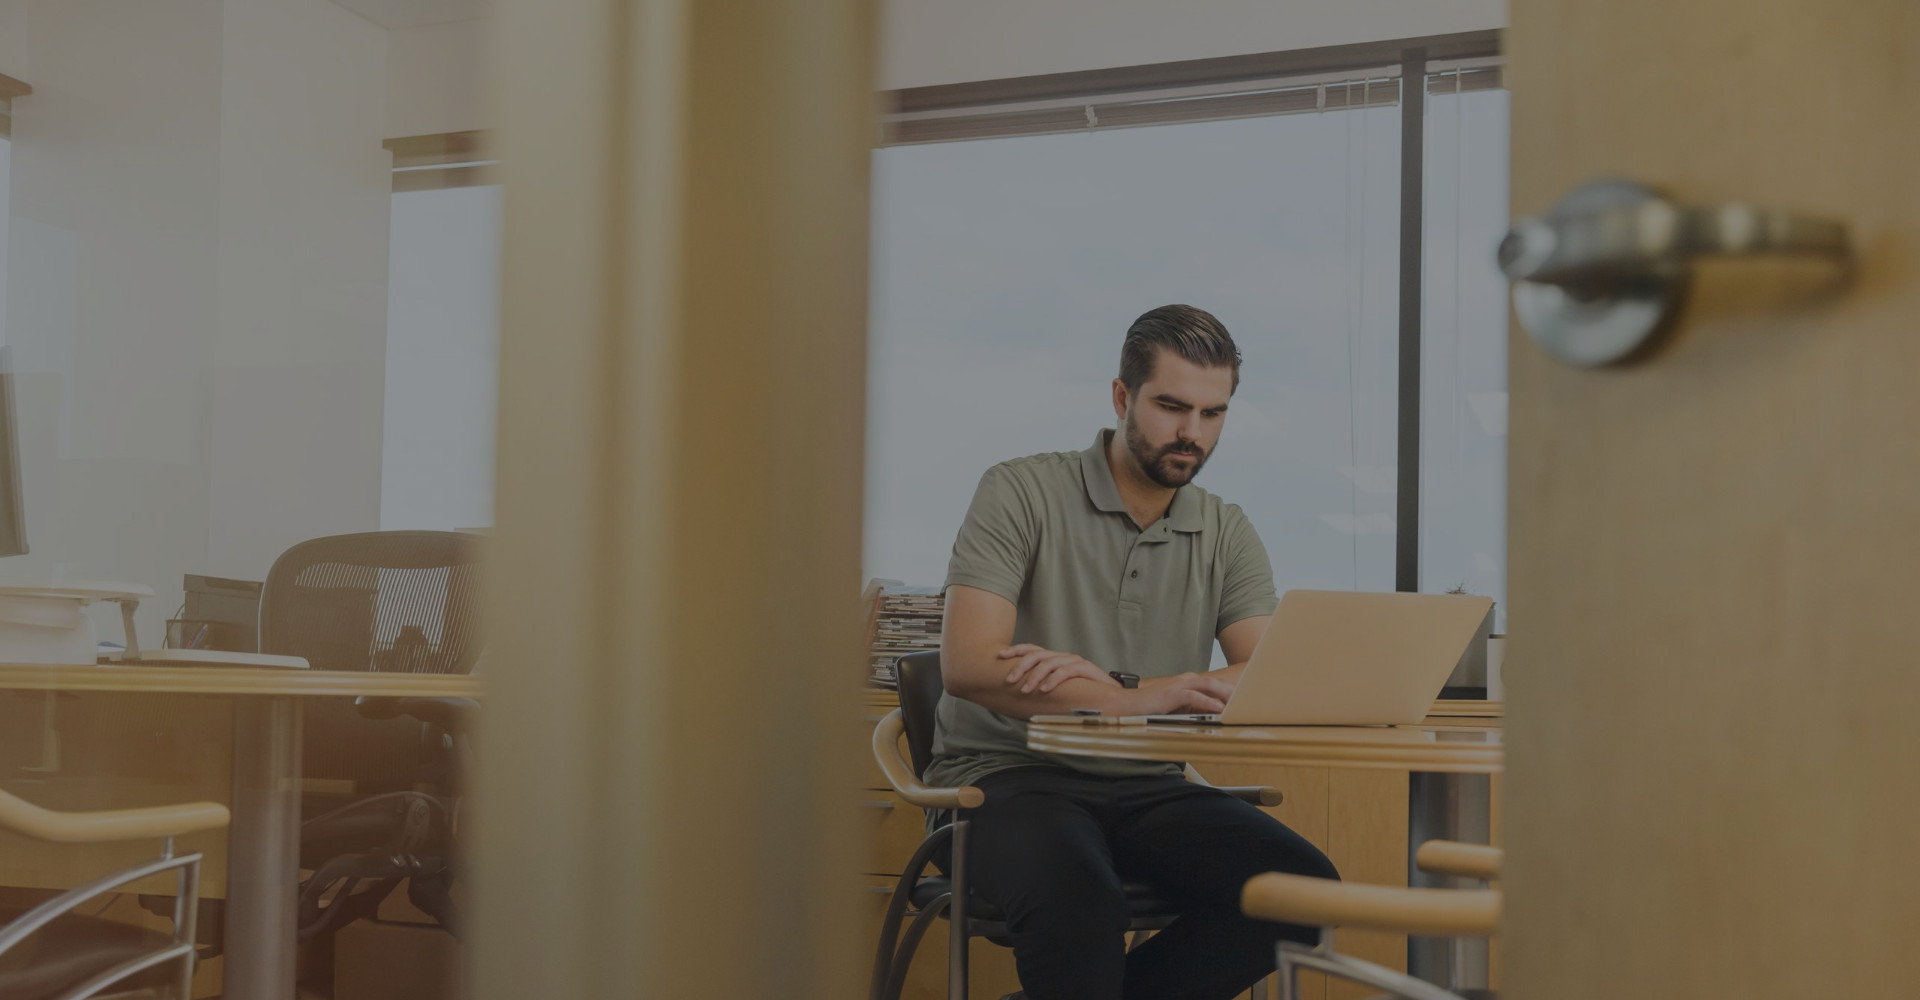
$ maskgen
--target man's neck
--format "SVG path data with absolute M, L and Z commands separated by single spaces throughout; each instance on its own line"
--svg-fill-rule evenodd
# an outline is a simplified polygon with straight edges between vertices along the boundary
M 1138 465 L 1126 444 L 1123 430 L 1115 430 L 1109 439 L 1106 452 L 1107 463 L 1122 500 L 1132 518 L 1142 530 L 1150 527 L 1167 513 L 1176 491 L 1152 481 Z

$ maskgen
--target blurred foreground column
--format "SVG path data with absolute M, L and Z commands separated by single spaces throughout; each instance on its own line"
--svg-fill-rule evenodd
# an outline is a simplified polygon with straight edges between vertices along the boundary
M 866 949 L 846 875 L 857 868 L 852 805 L 860 751 L 855 718 L 865 391 L 867 176 L 872 127 L 872 8 L 867 1 L 500 0 L 492 22 L 505 194 L 499 454 L 486 716 L 473 838 L 478 922 L 470 953 L 479 1000 L 555 997 L 847 997 L 858 993 Z

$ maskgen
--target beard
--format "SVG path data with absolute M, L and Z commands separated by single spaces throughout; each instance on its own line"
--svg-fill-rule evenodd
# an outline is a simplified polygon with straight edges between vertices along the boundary
M 1129 412 L 1123 423 L 1126 444 L 1135 461 L 1149 479 L 1165 488 L 1176 489 L 1187 484 L 1196 476 L 1210 456 L 1196 444 L 1177 440 L 1166 446 L 1157 449 L 1147 441 Z M 1192 463 L 1184 468 L 1171 459 L 1175 455 L 1189 455 Z

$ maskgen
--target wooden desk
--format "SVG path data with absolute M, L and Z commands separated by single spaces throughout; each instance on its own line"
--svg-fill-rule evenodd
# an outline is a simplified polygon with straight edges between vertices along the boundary
M 1418 726 L 1374 727 L 1123 725 L 1087 724 L 1098 719 L 1073 722 L 1036 722 L 1029 726 L 1029 748 L 1069 755 L 1208 764 L 1370 768 L 1410 772 L 1497 774 L 1502 768 L 1501 729 L 1496 726 L 1429 722 Z
M 301 721 L 298 697 L 482 697 L 483 679 L 465 675 L 391 674 L 233 667 L 155 666 L 46 666 L 0 665 L 0 691 L 137 696 L 214 696 L 231 702 L 231 825 L 227 831 L 225 995 L 242 1000 L 286 1000 L 294 995 L 294 900 L 298 890 Z
M 1468 809 L 1498 815 L 1498 776 L 1504 763 L 1500 704 L 1480 702 L 1439 702 L 1423 725 L 1402 727 L 1283 727 L 1138 725 L 1089 725 L 1084 721 L 1030 724 L 1029 747 L 1058 754 L 1188 762 L 1213 784 L 1271 785 L 1284 791 L 1288 801 L 1269 812 L 1323 850 L 1348 880 L 1381 885 L 1408 885 L 1412 841 L 1434 835 L 1461 837 L 1460 831 L 1433 822 L 1434 804 L 1449 820 L 1460 821 Z M 1472 981 L 1487 974 L 1489 959 L 1482 942 L 1457 948 L 1423 939 L 1411 962 L 1406 936 L 1349 930 L 1342 934 L 1341 950 L 1394 969 L 1434 975 L 1437 963 L 1451 963 Z M 1303 981 L 1303 995 L 1342 998 L 1371 995 L 1352 984 Z M 1481 775 L 1486 804 L 1463 808 L 1459 779 Z

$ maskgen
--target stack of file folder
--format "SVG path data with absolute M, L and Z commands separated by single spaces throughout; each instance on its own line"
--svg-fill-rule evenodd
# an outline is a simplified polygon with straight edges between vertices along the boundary
M 870 685 L 881 688 L 898 689 L 896 662 L 904 653 L 938 648 L 941 640 L 945 598 L 938 587 L 912 587 L 879 580 L 880 586 L 869 585 L 872 603 L 868 634 Z

